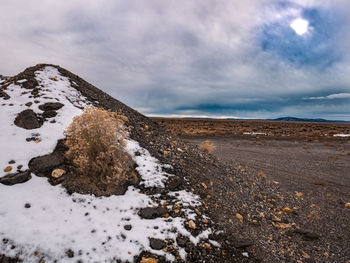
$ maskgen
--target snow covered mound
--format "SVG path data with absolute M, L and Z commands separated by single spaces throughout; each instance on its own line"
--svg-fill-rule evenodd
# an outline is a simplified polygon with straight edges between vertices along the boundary
M 2 151 L 0 161 L 1 172 L 0 170 L 0 178 L 7 173 L 3 170 L 8 166 L 12 168 L 7 172 L 12 172 L 18 168 L 25 171 L 28 167 L 28 163 L 31 158 L 51 152 L 57 144 L 57 140 L 63 138 L 63 132 L 73 119 L 73 117 L 82 113 L 82 108 L 91 104 L 78 91 L 71 86 L 67 78 L 60 75 L 56 68 L 50 67 L 46 67 L 39 71 L 35 72 L 36 78 L 38 85 L 42 87 L 40 91 L 30 90 L 24 87 L 26 79 L 16 81 L 6 86 L 6 93 L 10 98 L 2 101 L 1 108 L 0 121 L 2 125 L 2 133 L 0 139 L 0 143 L 6 151 Z M 18 113 L 29 109 L 39 115 L 44 113 L 42 106 L 46 103 L 58 103 L 65 105 L 56 111 L 57 115 L 51 118 L 47 118 L 43 125 L 39 128 L 29 130 L 16 126 L 14 122 Z M 15 164 L 8 164 L 15 159 Z
M 35 157 L 52 153 L 58 140 L 64 138 L 63 132 L 75 116 L 81 114 L 83 108 L 91 106 L 97 102 L 82 95 L 76 88 L 77 84 L 71 79 L 61 74 L 56 67 L 44 66 L 34 72 L 34 79 L 19 79 L 9 78 L 1 81 L 0 99 L 1 103 L 0 119 L 2 130 L 0 136 L 0 143 L 2 147 L 0 162 L 0 254 L 28 262 L 38 262 L 42 260 L 46 262 L 92 262 L 139 261 L 143 262 L 184 261 L 188 260 L 188 252 L 199 250 L 216 251 L 220 255 L 220 244 L 208 238 L 214 231 L 211 220 L 204 213 L 203 202 L 200 197 L 185 189 L 178 190 L 176 185 L 169 190 L 167 186 L 175 177 L 170 171 L 173 167 L 157 159 L 137 141 L 130 138 L 127 143 L 126 150 L 132 157 L 136 164 L 141 180 L 139 188 L 130 186 L 125 194 L 120 196 L 98 197 L 74 193 L 70 194 L 60 185 L 52 186 L 46 178 L 39 177 L 27 170 L 29 161 Z

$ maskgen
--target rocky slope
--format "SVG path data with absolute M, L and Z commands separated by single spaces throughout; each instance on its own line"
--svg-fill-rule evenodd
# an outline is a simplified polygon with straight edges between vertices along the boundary
M 36 65 L 13 77 L 0 81 L 1 119 L 3 131 L 0 138 L 3 149 L 1 153 L 0 199 L 5 201 L 0 203 L 0 252 L 0 262 L 22 260 L 26 262 L 50 261 L 97 261 L 112 262 L 116 261 L 157 262 L 173 261 L 186 262 L 347 262 L 350 252 L 348 219 L 344 219 L 337 229 L 332 229 L 338 236 L 329 238 L 317 223 L 319 215 L 317 206 L 300 193 L 291 195 L 279 192 L 276 183 L 267 181 L 264 175 L 256 176 L 246 174 L 244 170 L 222 162 L 193 146 L 188 145 L 151 120 L 108 95 L 65 69 L 52 65 Z M 61 185 L 69 184 L 69 174 L 54 179 L 52 171 L 65 166 L 63 155 L 66 148 L 62 146 L 63 132 L 74 116 L 81 113 L 81 109 L 93 105 L 120 112 L 128 118 L 127 126 L 131 134 L 127 149 L 136 163 L 141 182 L 138 186 L 130 186 L 124 195 L 97 198 L 93 196 L 76 193 L 73 188 L 67 190 Z M 346 204 L 342 201 L 335 209 L 344 210 Z

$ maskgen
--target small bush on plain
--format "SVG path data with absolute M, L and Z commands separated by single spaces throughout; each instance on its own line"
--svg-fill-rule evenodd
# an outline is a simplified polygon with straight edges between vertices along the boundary
M 215 149 L 215 145 L 211 142 L 209 140 L 205 140 L 200 146 L 201 149 L 208 153 L 210 153 Z
M 85 109 L 82 115 L 76 116 L 65 132 L 67 136 L 66 144 L 69 148 L 65 156 L 69 160 L 73 163 L 76 171 L 79 175 L 87 175 L 95 179 L 100 180 L 105 183 L 117 182 L 126 178 L 129 171 L 133 164 L 131 157 L 125 152 L 124 148 L 128 134 L 124 126 L 124 122 L 128 120 L 126 117 L 117 113 L 94 107 Z

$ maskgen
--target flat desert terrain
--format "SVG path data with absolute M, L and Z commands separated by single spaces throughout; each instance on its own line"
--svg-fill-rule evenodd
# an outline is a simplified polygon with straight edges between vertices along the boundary
M 341 137 L 350 133 L 350 123 L 318 123 L 296 122 L 216 120 L 168 119 L 152 119 L 169 131 L 180 136 L 187 142 L 199 146 L 207 140 L 213 144 L 214 148 L 211 153 L 223 161 L 227 162 L 248 173 L 256 174 L 261 173 L 287 191 L 300 192 L 316 197 L 322 194 L 336 199 L 343 198 L 350 200 L 350 137 Z

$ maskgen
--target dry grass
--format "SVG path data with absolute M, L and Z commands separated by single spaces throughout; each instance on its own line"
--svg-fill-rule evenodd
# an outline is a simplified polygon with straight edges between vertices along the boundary
M 124 127 L 124 123 L 127 118 L 114 112 L 104 110 L 104 109 L 93 107 L 84 110 L 83 114 L 75 117 L 73 121 L 65 132 L 67 136 L 66 144 L 69 148 L 65 156 L 69 160 L 73 163 L 75 172 L 80 175 L 86 175 L 92 178 L 105 183 L 115 183 L 115 184 L 127 177 L 126 173 L 129 172 L 133 164 L 131 157 L 124 151 L 125 141 L 128 134 Z
M 263 179 L 266 179 L 266 176 L 263 171 L 259 171 L 258 174 L 259 177 Z
M 215 145 L 211 142 L 209 140 L 205 140 L 200 146 L 200 148 L 204 151 L 208 153 L 210 153 L 215 149 Z

